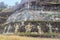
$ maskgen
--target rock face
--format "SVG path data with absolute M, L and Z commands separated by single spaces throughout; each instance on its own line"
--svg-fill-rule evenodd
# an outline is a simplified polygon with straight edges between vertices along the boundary
M 36 1 L 38 0 L 22 0 L 21 3 L 22 4 L 29 2 Z
M 22 0 L 21 3 L 22 4 L 34 1 L 46 2 L 49 2 L 60 3 L 60 0 Z
M 41 32 L 41 29 L 40 26 L 38 26 L 38 23 L 36 23 L 36 25 L 34 24 L 34 21 L 39 21 L 40 22 L 40 21 L 46 21 L 47 22 L 47 21 L 56 21 L 55 19 L 55 17 L 60 17 L 60 16 L 59 16 L 60 14 L 59 14 L 60 12 L 53 12 L 59 9 L 60 10 L 59 8 L 60 6 L 59 4 L 57 4 L 57 1 L 56 0 L 53 1 L 53 0 L 22 0 L 21 3 L 15 6 L 13 6 L 14 7 L 9 8 L 2 11 L 2 12 L 6 12 L 7 14 L 6 15 L 8 15 L 8 19 L 6 20 L 6 25 L 10 31 L 11 29 L 9 29 L 9 27 L 13 27 L 14 26 L 15 27 L 15 33 L 17 33 L 18 32 L 18 29 L 20 27 L 21 28 L 22 27 L 23 30 L 23 27 L 25 27 L 28 23 L 27 24 L 24 24 L 24 26 L 22 27 L 22 25 L 18 25 L 21 24 L 23 22 L 25 23 L 26 21 L 31 21 L 31 23 L 32 25 L 35 25 L 33 28 L 34 29 L 35 26 L 36 30 L 38 29 L 38 30 L 40 30 L 39 33 L 41 32 L 42 34 L 43 32 Z M 30 32 L 31 31 L 31 28 L 29 27 L 26 28 L 27 30 L 26 31 Z M 48 4 L 52 2 L 52 4 Z M 11 24 L 11 26 L 8 26 L 9 25 Z M 27 8 L 27 5 L 29 8 Z M 12 22 L 14 25 L 12 25 Z M 17 24 L 18 22 L 19 24 Z M 50 2 L 48 3 L 48 2 Z M 41 4 L 41 3 L 43 3 Z M 45 3 L 47 3 L 45 4 Z M 55 5 L 53 6 L 53 5 Z M 37 27 L 38 26 L 38 28 Z M 43 27 L 43 28 L 45 28 Z M 44 30 L 45 31 L 45 29 Z M 58 5 L 58 6 L 57 5 Z M 57 6 L 57 7 L 56 6 Z M 58 21 L 58 20 L 57 21 Z M 59 20 L 60 21 L 60 20 Z M 33 22 L 33 23 L 32 23 Z M 15 23 L 16 23 L 16 24 Z M 30 25 L 29 26 L 30 26 Z M 25 28 L 24 28 L 25 29 Z M 35 30 L 34 30 L 35 31 Z M 37 32 L 38 32 L 38 31 Z

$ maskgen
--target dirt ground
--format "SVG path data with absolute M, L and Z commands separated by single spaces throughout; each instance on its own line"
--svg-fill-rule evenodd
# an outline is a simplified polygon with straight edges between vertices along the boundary
M 38 38 L 28 37 L 18 36 L 14 35 L 10 36 L 3 35 L 5 36 L 1 35 L 0 36 L 0 40 L 60 40 L 60 39 L 52 38 Z

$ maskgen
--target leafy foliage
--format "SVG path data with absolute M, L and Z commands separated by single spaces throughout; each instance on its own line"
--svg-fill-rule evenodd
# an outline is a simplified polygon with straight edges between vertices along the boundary
M 4 4 L 4 2 L 0 2 L 0 11 L 1 11 L 6 8 L 8 7 L 6 6 L 8 5 Z

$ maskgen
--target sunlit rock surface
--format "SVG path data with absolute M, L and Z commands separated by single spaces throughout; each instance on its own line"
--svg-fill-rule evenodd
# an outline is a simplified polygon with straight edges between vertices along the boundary
M 49 31 L 50 33 L 52 33 L 52 27 L 55 29 L 55 28 L 51 25 L 52 24 L 52 20 L 53 22 L 55 21 L 56 22 L 58 21 L 59 22 L 60 21 L 60 11 L 59 11 L 60 9 L 59 9 L 60 6 L 59 6 L 59 3 L 57 7 L 56 4 L 49 4 L 45 2 L 44 0 L 43 0 L 43 2 L 42 2 L 42 0 L 36 1 L 36 0 L 30 0 L 28 1 L 28 0 L 22 0 L 21 3 L 19 4 L 20 6 L 16 6 L 14 8 L 12 7 L 13 9 L 9 10 L 11 12 L 14 11 L 12 14 L 8 17 L 8 19 L 6 20 L 6 22 L 5 22 L 5 27 L 7 27 L 5 31 L 7 31 L 5 33 L 8 32 L 9 33 L 9 32 L 13 32 L 11 30 L 13 30 L 13 28 L 15 33 L 17 33 L 18 32 L 18 27 L 20 31 L 22 30 L 22 31 L 26 31 L 25 26 L 26 26 L 30 24 L 30 26 L 32 26 L 33 28 L 32 29 L 34 29 L 35 32 L 38 32 L 40 29 L 38 29 L 38 27 L 41 27 L 43 32 L 44 31 L 44 32 L 47 31 L 47 32 Z M 51 2 L 52 0 L 47 2 Z M 42 4 L 39 3 L 42 2 Z M 29 30 L 29 33 L 31 29 Z M 28 23 L 27 21 L 29 21 Z M 46 3 L 44 4 L 44 3 Z M 58 10 L 56 11 L 56 10 Z M 34 28 L 34 27 L 36 27 Z M 47 31 L 47 30 L 49 30 Z M 55 31 L 56 32 L 56 30 Z M 46 0 L 47 1 L 47 0 Z M 55 1 L 54 1 L 55 2 Z M 44 2 L 44 3 L 43 3 Z M 42 22 L 41 22 L 42 21 Z M 48 25 L 48 26 L 47 25 Z M 58 27 L 57 27 L 58 28 Z M 35 30 L 36 29 L 36 30 Z M 39 33 L 40 33 L 40 32 Z
M 59 20 L 60 21 L 59 19 L 60 15 L 59 17 L 60 13 L 58 12 L 53 12 L 43 11 L 39 11 L 29 10 L 25 10 L 21 12 L 16 12 L 11 15 L 7 20 L 6 22 L 9 22 L 7 23 L 11 22 L 15 22 L 28 21 L 58 21 Z

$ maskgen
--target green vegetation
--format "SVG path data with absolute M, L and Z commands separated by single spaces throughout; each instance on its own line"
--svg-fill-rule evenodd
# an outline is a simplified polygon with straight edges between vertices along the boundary
M 30 37 L 28 36 L 33 37 L 47 37 L 52 38 L 53 37 L 54 38 L 59 36 L 60 34 L 58 33 L 47 33 L 41 34 L 34 32 L 36 33 L 32 32 L 34 33 L 30 32 L 26 33 L 27 32 L 21 32 L 19 33 L 15 34 L 17 35 L 22 36 L 26 36 Z
M 6 6 L 8 5 L 4 4 L 4 2 L 0 2 L 0 11 L 1 11 L 6 8 L 8 7 Z

